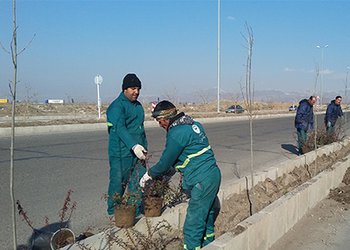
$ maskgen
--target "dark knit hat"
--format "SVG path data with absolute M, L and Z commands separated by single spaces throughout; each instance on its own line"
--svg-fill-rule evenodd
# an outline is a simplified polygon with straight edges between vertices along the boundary
M 122 89 L 124 90 L 130 87 L 139 87 L 141 90 L 141 82 L 137 76 L 135 75 L 137 74 L 130 73 L 126 75 L 123 80 Z

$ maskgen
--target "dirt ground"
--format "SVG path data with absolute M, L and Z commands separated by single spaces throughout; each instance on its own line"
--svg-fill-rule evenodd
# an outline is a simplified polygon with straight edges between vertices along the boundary
M 282 249 L 287 250 L 305 249 L 312 250 L 328 250 L 332 249 L 341 250 L 345 250 L 350 249 L 350 238 L 348 237 L 350 232 L 350 168 L 348 168 L 341 184 L 338 188 L 331 190 L 329 196 L 318 204 L 315 208 L 309 211 L 294 227 L 271 248 L 271 250 L 278 250 Z
M 20 115 L 28 114 L 29 115 L 68 114 L 95 114 L 97 110 L 97 105 L 93 103 L 80 103 L 58 104 L 45 104 L 27 103 L 16 103 L 16 113 Z M 187 103 L 182 103 L 176 104 L 177 108 L 182 111 L 189 112 L 217 112 L 217 102 L 212 102 L 210 103 L 201 104 Z M 283 110 L 288 111 L 288 107 L 293 103 L 276 103 L 272 102 L 268 103 L 260 102 L 255 102 L 255 110 Z M 11 115 L 11 104 L 0 104 L 0 116 L 7 116 Z M 220 109 L 223 110 L 234 104 L 238 104 L 244 107 L 244 103 L 240 102 L 236 102 L 224 100 L 221 100 L 220 105 Z M 152 107 L 150 103 L 142 103 L 146 113 L 150 112 Z M 102 104 L 101 108 L 101 112 L 104 114 L 108 107 L 108 104 Z
M 108 107 L 107 103 L 101 106 L 101 119 L 97 118 L 98 114 L 97 105 L 93 104 L 75 103 L 71 104 L 45 104 L 23 103 L 16 103 L 16 117 L 21 117 L 21 119 L 16 120 L 16 126 L 34 126 L 49 125 L 70 124 L 93 123 L 105 122 L 106 120 L 105 115 Z M 185 112 L 195 118 L 220 117 L 239 115 L 245 115 L 245 113 L 241 114 L 224 113 L 226 112 L 217 113 L 217 108 L 216 103 L 198 104 L 182 103 L 176 105 L 180 112 L 181 111 Z M 288 103 L 256 103 L 255 108 L 257 113 L 288 113 L 288 107 L 292 104 Z M 0 120 L 0 127 L 10 127 L 10 121 L 12 105 L 10 104 L 0 104 L 0 118 L 8 118 L 6 121 Z M 145 111 L 145 120 L 151 120 L 151 111 L 152 107 L 150 103 L 142 103 Z M 232 104 L 237 104 L 230 101 L 223 100 L 221 103 L 221 110 L 223 111 Z M 55 117 L 62 116 L 60 119 L 36 120 L 30 118 L 39 116 Z M 244 108 L 244 103 L 236 103 L 241 104 Z
M 256 212 L 259 211 L 279 198 L 324 170 L 331 167 L 334 163 L 341 160 L 350 153 L 350 146 L 344 147 L 338 152 L 329 156 L 323 155 L 321 157 L 317 157 L 316 161 L 311 164 L 296 168 L 293 171 L 278 178 L 274 181 L 268 178 L 263 182 L 259 182 L 254 188 L 254 201 Z M 220 212 L 216 221 L 216 233 L 218 236 L 223 234 L 226 232 L 235 232 L 237 224 L 250 216 L 251 207 L 248 192 L 238 194 L 234 194 L 228 199 L 223 202 L 221 208 Z M 339 191 L 339 193 L 349 191 L 345 187 L 344 190 Z M 346 181 L 350 183 L 350 177 L 346 177 Z

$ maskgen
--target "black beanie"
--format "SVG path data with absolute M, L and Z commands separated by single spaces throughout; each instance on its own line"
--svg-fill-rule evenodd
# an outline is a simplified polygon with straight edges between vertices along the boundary
M 139 87 L 141 90 L 141 82 L 137 76 L 135 75 L 137 74 L 130 73 L 126 75 L 123 80 L 122 89 L 124 90 L 130 87 Z

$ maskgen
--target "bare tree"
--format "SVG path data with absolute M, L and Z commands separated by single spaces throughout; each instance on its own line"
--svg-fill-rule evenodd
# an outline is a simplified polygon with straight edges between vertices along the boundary
M 12 215 L 13 237 L 13 249 L 15 250 L 17 247 L 17 241 L 16 218 L 16 208 L 14 196 L 14 155 L 15 133 L 15 112 L 16 96 L 17 74 L 17 35 L 16 12 L 16 0 L 13 0 L 13 31 L 11 45 L 11 55 L 13 67 L 13 80 L 11 85 L 10 83 L 10 91 L 12 99 L 12 107 L 11 112 L 12 116 L 11 129 L 11 137 L 10 160 L 10 183 L 12 211 Z
M 247 35 L 242 35 L 246 43 L 247 57 L 245 67 L 245 94 L 242 89 L 242 92 L 247 112 L 249 117 L 250 139 L 250 167 L 251 183 L 251 187 L 249 196 L 250 204 L 250 211 L 251 215 L 255 213 L 254 192 L 254 162 L 253 135 L 253 131 L 254 109 L 254 87 L 252 83 L 251 77 L 252 73 L 252 56 L 254 40 L 252 28 L 246 23 L 246 29 Z
M 209 102 L 209 94 L 204 90 L 201 89 L 197 91 L 197 93 L 203 104 L 208 104 Z
M 344 101 L 344 105 L 345 103 L 348 107 L 348 92 L 347 94 L 348 90 L 348 76 L 350 67 L 348 66 L 347 65 L 347 69 L 345 81 L 345 85 L 344 98 L 343 97 Z M 344 121 L 346 124 L 347 120 L 347 112 L 344 112 Z
M 165 98 L 170 101 L 174 103 L 174 104 L 178 104 L 179 102 L 178 92 L 176 88 L 177 87 L 175 87 L 171 89 L 167 89 L 165 93 L 164 94 Z
M 316 175 L 317 167 L 317 139 L 318 121 L 318 106 L 316 102 L 316 109 L 314 113 L 315 113 L 314 118 L 314 147 L 316 156 L 315 159 L 314 171 L 314 175 Z M 317 89 L 319 77 L 320 72 L 319 67 L 317 64 L 315 67 L 315 84 L 314 95 L 316 95 L 317 91 Z M 322 105 L 322 103 L 319 104 Z
M 17 240 L 16 217 L 16 206 L 14 194 L 14 159 L 15 137 L 15 130 L 16 100 L 17 102 L 16 96 L 17 82 L 18 84 L 17 75 L 17 58 L 25 49 L 29 47 L 35 36 L 35 34 L 29 42 L 22 50 L 18 52 L 17 47 L 17 32 L 18 26 L 17 28 L 16 9 L 16 0 L 12 0 L 12 11 L 13 17 L 12 21 L 13 25 L 12 30 L 12 37 L 10 45 L 10 51 L 7 51 L 1 43 L 2 48 L 11 56 L 13 68 L 13 80 L 9 84 L 10 94 L 12 99 L 11 108 L 11 135 L 10 158 L 10 193 L 12 209 L 12 221 L 13 243 L 13 249 L 16 250 L 17 248 Z

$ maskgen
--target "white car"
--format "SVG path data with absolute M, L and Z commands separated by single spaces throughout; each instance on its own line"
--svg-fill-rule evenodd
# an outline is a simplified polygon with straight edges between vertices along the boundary
M 297 105 L 293 105 L 289 107 L 289 111 L 296 111 L 298 107 Z

